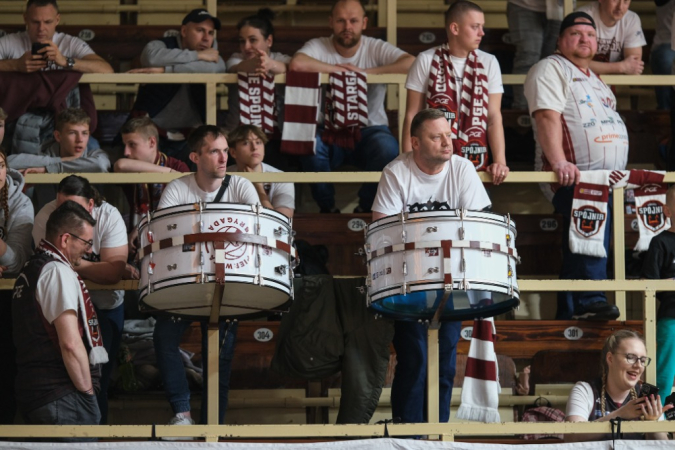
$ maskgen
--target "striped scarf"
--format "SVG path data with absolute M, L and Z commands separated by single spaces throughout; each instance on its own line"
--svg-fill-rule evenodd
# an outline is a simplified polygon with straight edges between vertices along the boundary
M 285 113 L 285 119 L 282 132 L 281 153 L 300 156 L 310 156 L 315 154 L 317 118 L 319 109 L 320 97 L 320 73 L 290 71 L 286 76 L 285 101 L 284 105 Z
M 45 252 L 55 260 L 66 265 L 71 268 L 77 277 L 82 294 L 77 314 L 89 348 L 89 363 L 93 365 L 107 363 L 108 361 L 108 355 L 103 345 L 103 340 L 97 316 L 87 288 L 84 282 L 78 273 L 73 268 L 69 260 L 53 245 L 49 242 L 43 239 L 36 250 L 36 252 Z
M 325 113 L 325 127 L 321 140 L 330 145 L 335 145 L 348 149 L 354 149 L 356 144 L 361 138 L 360 128 L 368 125 L 367 83 L 367 77 L 365 73 L 357 72 L 339 72 L 330 74 L 329 79 L 329 86 L 326 92 Z
M 238 84 L 240 115 L 240 123 L 243 124 L 256 126 L 262 129 L 265 134 L 269 135 L 273 135 L 278 132 L 277 112 L 275 96 L 275 85 L 273 76 L 254 74 L 238 73 Z
M 475 50 L 469 54 L 466 63 L 461 89 L 460 106 L 457 105 L 457 87 L 448 45 L 444 45 L 437 48 L 432 61 L 429 82 L 427 89 L 427 101 L 428 107 L 443 111 L 448 121 L 451 125 L 454 153 L 463 156 L 472 161 L 477 171 L 485 171 L 488 165 L 487 140 L 488 83 L 486 71 L 482 64 L 478 60 Z

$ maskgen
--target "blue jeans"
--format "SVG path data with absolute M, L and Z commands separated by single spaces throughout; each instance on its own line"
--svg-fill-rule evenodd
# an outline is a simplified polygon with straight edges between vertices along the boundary
M 169 316 L 158 316 L 153 336 L 157 361 L 167 398 L 175 414 L 190 411 L 190 390 L 185 374 L 184 365 L 178 349 L 183 333 L 189 328 L 193 321 L 189 319 L 175 319 Z M 220 331 L 219 372 L 219 423 L 223 423 L 228 401 L 231 366 L 235 348 L 238 323 L 220 321 L 219 326 Z M 208 325 L 207 321 L 200 321 L 202 336 L 202 365 L 204 369 L 203 378 L 204 379 L 201 412 L 202 423 L 206 422 L 208 378 L 207 374 L 208 360 L 208 339 L 207 335 Z
M 91 395 L 76 391 L 49 403 L 23 414 L 27 424 L 36 425 L 98 425 L 100 421 L 100 414 L 95 395 Z M 92 438 L 70 438 L 59 440 L 66 442 L 78 442 L 95 441 L 98 439 Z
M 541 59 L 550 55 L 555 51 L 558 36 L 561 22 L 546 19 L 546 13 L 533 11 L 508 2 L 507 7 L 507 18 L 511 43 L 516 47 L 513 64 L 513 74 L 526 74 L 532 66 Z M 523 93 L 523 85 L 513 87 L 513 109 L 528 109 L 527 103 Z
M 670 75 L 672 70 L 672 66 L 675 59 L 675 51 L 671 49 L 671 43 L 664 43 L 652 48 L 650 58 L 650 62 L 653 74 L 658 75 Z M 655 90 L 658 109 L 670 109 L 671 102 L 670 97 L 670 92 L 673 88 L 670 86 L 656 86 Z
M 426 421 L 426 401 L 427 355 L 428 351 L 427 340 L 427 324 L 409 321 L 396 321 L 393 344 L 396 351 L 397 361 L 394 379 L 391 390 L 392 417 L 404 423 L 420 423 Z M 443 322 L 439 331 L 439 422 L 448 422 L 450 414 L 450 405 L 453 385 L 456 369 L 456 351 L 461 329 L 461 322 Z
M 100 390 L 97 396 L 98 403 L 101 414 L 101 424 L 107 424 L 108 416 L 108 391 L 112 372 L 117 362 L 117 356 L 121 342 L 121 337 L 124 324 L 124 303 L 115 308 L 108 310 L 96 309 L 104 345 L 109 357 L 109 362 L 101 366 Z
M 602 280 L 607 278 L 607 258 L 602 258 L 572 253 L 569 248 L 569 231 L 571 220 L 571 213 L 574 187 L 561 187 L 555 194 L 552 202 L 556 213 L 563 215 L 562 242 L 562 248 L 563 258 L 560 279 Z M 556 320 L 570 320 L 574 314 L 583 314 L 586 306 L 598 302 L 606 302 L 606 294 L 601 291 L 590 291 L 586 292 L 559 292 L 557 298 L 558 302 L 557 307 Z M 607 218 L 605 227 L 604 244 L 605 251 L 609 254 L 609 249 L 612 221 L 612 193 L 608 201 Z
M 300 157 L 303 172 L 330 172 L 345 163 L 353 164 L 363 171 L 380 171 L 399 154 L 399 144 L 387 126 L 369 126 L 361 129 L 361 139 L 356 145 L 353 151 L 334 145 L 327 145 L 321 140 L 322 128 L 318 131 L 316 139 L 316 154 L 312 156 Z M 322 210 L 332 210 L 335 206 L 335 192 L 333 184 L 327 183 L 317 183 L 311 185 L 312 194 L 314 199 Z M 365 211 L 370 211 L 377 191 L 377 183 L 365 183 L 359 191 L 359 206 Z

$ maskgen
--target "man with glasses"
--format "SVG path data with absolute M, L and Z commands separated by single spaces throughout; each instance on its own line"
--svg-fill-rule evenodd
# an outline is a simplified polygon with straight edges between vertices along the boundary
M 71 175 L 62 179 L 58 186 L 56 200 L 46 204 L 36 215 L 33 230 L 33 237 L 36 247 L 45 236 L 45 225 L 52 212 L 59 206 L 68 201 L 73 201 L 85 208 L 97 222 L 94 228 L 93 241 L 86 241 L 87 253 L 75 270 L 82 278 L 99 284 L 108 285 L 117 283 L 123 279 L 138 279 L 138 271 L 132 266 L 127 264 L 128 246 L 126 227 L 118 209 L 101 199 L 100 195 L 87 179 L 76 175 Z M 110 355 L 117 355 L 121 342 L 121 337 L 124 324 L 124 290 L 96 290 L 91 293 L 92 302 L 96 308 L 104 338 L 104 346 Z M 107 424 L 107 392 L 116 358 L 111 357 L 111 361 L 102 367 L 101 388 L 98 399 L 103 424 Z M 72 236 L 79 239 L 77 235 Z
M 103 346 L 97 316 L 84 283 L 75 270 L 82 263 L 82 258 L 91 247 L 96 220 L 79 204 L 69 200 L 54 211 L 47 222 L 45 239 L 41 241 L 35 253 L 24 267 L 15 284 L 12 307 L 13 317 L 13 336 L 17 349 L 17 367 L 16 390 L 17 404 L 27 424 L 98 425 L 100 413 L 95 393 L 99 386 L 100 364 L 108 361 L 108 356 Z

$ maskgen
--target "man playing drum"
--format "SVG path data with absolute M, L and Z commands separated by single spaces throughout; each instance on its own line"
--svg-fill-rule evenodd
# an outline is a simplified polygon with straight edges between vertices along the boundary
M 189 137 L 187 143 L 190 150 L 190 160 L 198 167 L 196 172 L 173 181 L 166 186 L 159 203 L 159 209 L 173 206 L 201 202 L 219 202 L 249 204 L 255 204 L 259 202 L 258 196 L 254 187 L 247 179 L 236 176 L 229 176 L 225 180 L 229 149 L 225 133 L 218 126 L 204 125 L 195 129 Z M 178 349 L 182 334 L 191 326 L 191 320 L 159 315 L 153 335 L 157 360 L 167 397 L 176 416 L 168 423 L 174 425 L 194 425 L 190 412 L 190 389 L 186 378 L 182 359 Z M 222 424 L 227 405 L 231 364 L 236 338 L 237 322 L 220 323 L 220 374 L 219 419 Z M 203 367 L 207 367 L 207 324 L 205 320 L 202 324 L 202 347 Z M 202 405 L 202 422 L 206 417 L 206 395 L 204 395 Z M 207 389 L 205 376 L 204 381 L 204 393 Z
M 464 208 L 470 210 L 484 210 L 491 207 L 491 202 L 471 162 L 467 159 L 453 154 L 452 130 L 442 110 L 435 109 L 425 109 L 415 114 L 410 126 L 412 152 L 404 153 L 384 168 L 373 207 L 373 220 L 400 213 Z M 397 354 L 397 365 L 391 393 L 392 416 L 402 422 L 415 423 L 424 422 L 425 389 L 427 361 L 427 325 L 413 321 L 396 321 L 395 326 L 394 346 Z M 455 374 L 456 348 L 460 334 L 461 322 L 444 322 L 439 330 L 440 386 L 440 422 L 448 422 L 452 389 Z

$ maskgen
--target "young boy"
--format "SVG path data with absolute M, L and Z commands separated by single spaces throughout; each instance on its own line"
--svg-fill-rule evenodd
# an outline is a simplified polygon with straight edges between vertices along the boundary
M 230 156 L 236 160 L 236 164 L 227 168 L 227 172 L 281 172 L 281 171 L 263 162 L 267 137 L 261 129 L 252 125 L 241 125 L 229 134 L 228 139 Z M 295 206 L 294 199 L 294 185 L 290 183 L 253 183 L 260 199 L 260 203 L 265 207 L 274 210 L 292 218 Z
M 55 122 L 54 141 L 45 144 L 41 149 L 39 154 L 18 153 L 8 156 L 7 161 L 8 165 L 24 174 L 33 173 L 94 173 L 107 172 L 110 167 L 110 162 L 107 153 L 100 149 L 87 149 L 90 136 L 90 118 L 84 110 L 79 108 L 67 108 L 56 115 Z M 36 210 L 40 210 L 44 205 L 56 198 L 56 185 L 39 185 L 35 189 Z
M 662 401 L 671 393 L 675 371 L 675 323 L 675 291 L 664 291 L 656 293 L 660 303 L 657 314 L 657 385 L 660 390 Z M 664 213 L 671 221 L 671 227 L 652 238 L 642 269 L 642 277 L 649 279 L 675 279 L 675 221 L 672 216 L 675 211 L 675 186 L 671 186 L 667 192 Z
M 117 160 L 114 166 L 114 172 L 123 173 L 154 172 L 166 173 L 177 172 L 189 172 L 187 165 L 183 162 L 159 151 L 158 144 L 159 140 L 158 131 L 152 120 L 147 117 L 132 118 L 124 124 L 120 131 L 124 145 L 124 157 Z M 134 257 L 136 253 L 137 237 L 138 230 L 136 226 L 145 214 L 156 209 L 165 185 L 157 183 L 158 184 L 149 184 L 123 185 L 123 190 L 128 201 L 130 210 L 129 215 L 124 217 L 127 227 L 129 242 L 129 257 Z

